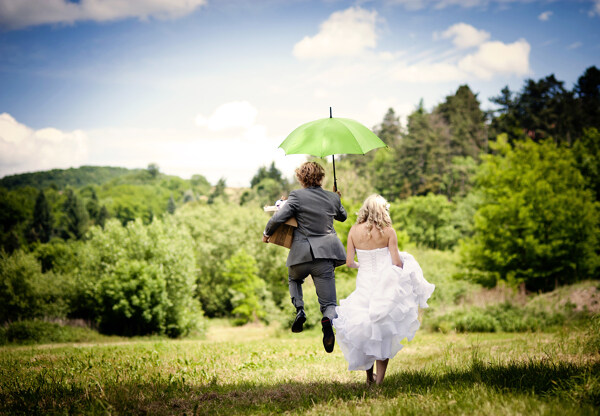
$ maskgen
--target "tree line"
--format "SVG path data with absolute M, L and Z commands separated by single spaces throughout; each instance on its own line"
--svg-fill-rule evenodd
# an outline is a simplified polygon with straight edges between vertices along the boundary
M 53 316 L 86 319 L 105 333 L 138 334 L 155 333 L 179 336 L 191 331 L 203 317 L 231 316 L 241 323 L 259 319 L 266 321 L 278 318 L 287 304 L 285 249 L 262 245 L 259 237 L 268 218 L 261 208 L 298 186 L 292 178 L 284 178 L 274 164 L 260 167 L 239 198 L 229 198 L 224 178 L 213 187 L 199 174 L 188 180 L 162 174 L 156 164 L 94 183 L 84 182 L 78 188 L 73 182 L 37 187 L 21 178 L 22 187 L 0 187 L 0 322 Z M 462 272 L 457 277 L 493 287 L 499 280 L 537 292 L 580 280 L 599 278 L 599 214 L 600 118 L 600 70 L 589 67 L 570 91 L 552 75 L 536 81 L 528 79 L 517 93 L 505 88 L 492 101 L 499 107 L 484 112 L 477 96 L 466 84 L 429 111 L 420 103 L 403 126 L 392 108 L 374 130 L 389 148 L 340 158 L 336 165 L 343 202 L 350 215 L 348 222 L 334 224 L 343 243 L 363 198 L 377 191 L 391 202 L 390 212 L 401 245 L 412 244 L 438 250 L 456 250 L 461 254 Z M 324 187 L 332 189 L 331 169 L 329 165 Z M 352 272 L 341 267 L 337 278 L 352 277 Z

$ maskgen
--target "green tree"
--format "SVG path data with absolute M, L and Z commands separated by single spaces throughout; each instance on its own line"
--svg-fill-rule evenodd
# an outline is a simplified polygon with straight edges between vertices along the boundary
M 453 223 L 453 219 L 452 215 L 455 208 L 453 203 L 449 201 L 445 196 L 431 193 L 425 196 L 414 196 L 393 204 L 390 209 L 390 214 L 394 223 L 407 233 L 410 239 L 418 245 L 442 250 L 452 248 L 457 242 L 460 237 L 460 233 Z
M 92 227 L 89 239 L 79 251 L 78 284 L 84 293 L 79 314 L 84 315 L 89 314 L 96 321 L 103 332 L 127 335 L 140 335 L 152 333 L 165 334 L 172 337 L 184 335 L 196 327 L 201 311 L 194 297 L 195 285 L 193 245 L 188 230 L 180 226 L 169 216 L 162 219 L 155 219 L 150 225 L 145 225 L 139 219 L 129 223 L 124 228 L 117 220 L 108 220 L 104 229 Z
M 581 119 L 580 124 L 581 129 L 592 128 L 600 129 L 600 71 L 597 67 L 593 66 L 586 69 L 583 75 L 579 77 L 578 81 L 574 88 Z
M 10 253 L 19 248 L 26 245 L 26 232 L 31 223 L 36 198 L 39 192 L 33 187 L 27 186 L 21 189 L 10 190 L 0 187 L 0 248 Z
M 260 167 L 257 172 L 253 177 L 250 184 L 252 189 L 253 188 L 265 179 L 269 178 L 275 181 L 283 186 L 287 186 L 287 181 L 283 177 L 281 171 L 277 169 L 273 161 L 268 169 L 264 166 Z
M 219 198 L 224 200 L 225 202 L 228 198 L 225 192 L 226 185 L 226 181 L 225 178 L 220 178 L 214 188 L 208 199 L 208 204 L 212 204 Z
M 42 273 L 40 265 L 33 254 L 17 249 L 11 256 L 0 250 L 0 323 L 24 319 L 45 318 L 65 318 L 68 311 L 68 299 L 72 287 L 67 280 L 63 279 L 60 275 L 55 275 L 51 273 Z
M 99 202 L 96 192 L 92 187 L 90 190 L 90 196 L 86 204 L 86 208 L 90 219 L 93 223 L 97 223 L 98 218 L 100 209 Z
M 449 157 L 470 157 L 478 161 L 480 153 L 487 151 L 487 136 L 485 122 L 485 113 L 481 110 L 477 95 L 473 93 L 467 85 L 461 85 L 454 95 L 447 96 L 445 102 L 438 105 L 435 111 L 441 115 L 449 126 L 451 138 L 449 145 Z
M 209 193 L 211 189 L 211 185 L 203 175 L 195 174 L 190 178 L 190 183 L 192 186 L 194 191 L 201 195 L 205 195 Z
M 176 205 L 174 200 L 172 196 L 169 199 L 167 206 L 167 212 L 172 215 L 173 214 L 175 213 L 176 209 Z
M 576 165 L 579 169 L 584 177 L 587 187 L 594 193 L 596 201 L 600 201 L 600 132 L 595 128 L 589 128 L 584 130 L 583 136 L 573 145 L 573 151 L 576 161 Z
M 377 136 L 385 143 L 390 147 L 394 148 L 398 146 L 402 138 L 402 131 L 399 118 L 396 114 L 393 108 L 389 108 L 383 119 L 381 123 L 374 131 Z
M 66 199 L 63 205 L 63 215 L 61 219 L 62 233 L 65 238 L 69 238 L 82 239 L 88 228 L 89 215 L 83 205 L 82 201 L 78 198 L 72 189 L 66 189 Z
M 393 185 L 391 189 L 387 189 L 376 182 L 377 189 L 383 196 L 390 200 L 394 200 L 399 197 L 405 197 L 413 195 L 425 195 L 431 192 L 440 193 L 443 186 L 443 179 L 450 169 L 450 145 L 452 140 L 448 124 L 439 113 L 428 114 L 421 104 L 408 118 L 408 132 L 403 139 L 400 146 L 384 168 L 387 175 L 387 182 Z
M 499 134 L 506 134 L 509 142 L 511 144 L 518 140 L 523 140 L 526 136 L 517 117 L 516 106 L 517 99 L 507 85 L 501 91 L 500 95 L 495 97 L 490 98 L 490 101 L 500 106 L 497 109 L 490 111 L 491 119 L 489 131 L 489 138 L 493 141 Z
M 159 175 L 160 174 L 160 170 L 158 164 L 154 163 L 150 163 L 147 167 L 147 171 L 152 179 L 156 179 Z
M 207 316 L 212 317 L 231 316 L 234 309 L 229 281 L 225 276 L 225 263 L 241 249 L 253 257 L 260 272 L 260 278 L 265 281 L 275 303 L 279 304 L 288 297 L 286 258 L 288 251 L 284 248 L 270 244 L 262 244 L 262 233 L 269 217 L 261 208 L 254 206 L 238 206 L 217 201 L 211 205 L 182 206 L 172 218 L 189 230 L 194 242 L 193 246 L 196 260 L 197 298 L 201 300 L 202 307 Z
M 585 182 L 576 165 L 572 152 L 547 140 L 538 144 L 532 141 L 519 142 L 513 147 L 508 144 L 505 136 L 501 136 L 493 147 L 498 154 L 486 156 L 476 178 L 476 187 L 482 198 L 475 217 L 474 236 L 462 247 L 467 269 L 472 268 L 485 272 L 474 277 L 492 285 L 499 278 L 515 285 L 523 283 L 531 290 L 549 290 L 557 286 L 596 276 L 598 263 L 598 205 L 593 199 L 591 192 L 585 188 Z
M 259 278 L 257 264 L 253 257 L 248 254 L 244 249 L 240 249 L 225 262 L 224 278 L 229 282 L 231 295 L 231 301 L 233 308 L 232 312 L 238 324 L 244 324 L 250 322 L 255 322 L 266 317 L 266 313 L 264 304 L 268 293 L 266 289 L 265 281 Z
M 103 206 L 100 208 L 96 222 L 96 225 L 101 226 L 99 227 L 104 228 L 106 222 L 109 217 L 108 211 L 105 205 L 101 205 Z
M 53 232 L 53 219 L 47 199 L 43 190 L 40 190 L 36 199 L 31 226 L 31 239 L 34 241 L 38 241 L 45 243 L 49 241 Z

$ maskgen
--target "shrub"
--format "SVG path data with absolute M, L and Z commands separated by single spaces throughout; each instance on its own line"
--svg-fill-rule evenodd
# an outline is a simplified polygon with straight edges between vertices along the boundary
M 263 320 L 267 319 L 266 306 L 267 303 L 273 303 L 269 293 L 266 289 L 265 281 L 260 279 L 257 274 L 258 270 L 255 260 L 247 253 L 242 248 L 225 262 L 225 271 L 224 276 L 228 283 L 229 289 L 232 296 L 231 301 L 233 307 L 232 314 L 236 317 L 235 324 L 243 324 L 259 320 Z
M 0 345 L 4 345 L 9 343 L 22 344 L 34 344 L 64 342 L 74 342 L 97 341 L 102 337 L 96 332 L 88 328 L 67 326 L 55 323 L 37 320 L 25 320 L 10 323 L 5 327 L 0 329 Z
M 186 229 L 177 225 L 169 216 L 145 226 L 139 219 L 122 227 L 117 220 L 108 221 L 103 229 L 95 226 L 90 233 L 90 239 L 82 249 L 79 279 L 90 314 L 102 332 L 124 335 L 165 334 L 172 337 L 184 335 L 196 328 L 202 312 L 194 296 L 195 288 L 193 242 Z
M 510 332 L 522 332 L 544 330 L 564 323 L 567 316 L 563 313 L 546 311 L 526 306 L 521 307 L 509 302 L 492 304 L 483 308 L 477 307 L 464 307 L 430 319 L 429 324 L 431 328 L 445 333 L 452 330 L 460 332 L 495 332 L 499 331 Z
M 465 313 L 467 314 L 458 317 L 455 322 L 455 327 L 458 332 L 496 332 L 500 326 L 498 322 L 495 318 L 479 308 L 475 308 Z
M 6 322 L 24 319 L 41 318 L 60 318 L 65 317 L 68 311 L 68 300 L 72 291 L 72 287 L 68 279 L 60 275 L 51 273 L 42 273 L 41 267 L 33 254 L 27 253 L 17 249 L 11 256 L 0 251 L 0 322 Z

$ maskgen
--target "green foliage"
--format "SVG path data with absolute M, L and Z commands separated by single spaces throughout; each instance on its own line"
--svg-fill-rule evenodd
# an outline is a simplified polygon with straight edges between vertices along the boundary
M 30 187 L 26 187 L 16 190 L 9 190 L 0 187 L 0 247 L 9 253 L 21 247 L 26 245 L 26 236 L 28 225 L 30 224 L 38 191 L 34 188 Z
M 129 174 L 132 170 L 116 167 L 82 166 L 78 168 L 61 169 L 13 175 L 7 176 L 0 179 L 0 186 L 9 189 L 17 189 L 25 187 L 32 187 L 38 190 L 54 187 L 57 189 L 63 189 L 69 187 L 82 187 L 88 185 L 99 185 L 107 182 L 117 177 Z
M 548 141 L 537 144 L 531 141 L 519 143 L 513 148 L 501 138 L 495 148 L 501 154 L 486 156 L 475 181 L 482 197 L 481 204 L 475 217 L 475 234 L 463 248 L 467 269 L 473 268 L 492 273 L 492 285 L 496 276 L 515 285 L 525 282 L 528 288 L 535 290 L 548 290 L 559 284 L 565 284 L 595 276 L 598 263 L 597 247 L 598 223 L 598 208 L 578 171 L 571 151 Z
M 84 300 L 102 332 L 129 335 L 156 333 L 175 337 L 183 335 L 196 328 L 200 310 L 193 296 L 195 290 L 193 244 L 187 231 L 168 218 L 163 218 L 145 226 L 139 219 L 123 227 L 115 220 L 108 221 L 104 229 L 93 227 L 89 239 L 80 252 L 79 284 L 84 290 Z
M 451 139 L 448 145 L 450 157 L 464 157 L 476 160 L 479 158 L 481 152 L 487 150 L 487 139 L 486 128 L 484 123 L 485 115 L 481 110 L 477 95 L 473 93 L 467 85 L 461 85 L 454 95 L 447 96 L 445 102 L 441 103 L 435 110 L 444 118 L 450 129 Z
M 251 188 L 253 188 L 265 179 L 271 179 L 283 185 L 288 183 L 283 177 L 281 171 L 277 169 L 274 162 L 272 162 L 268 170 L 265 166 L 260 167 L 256 173 L 251 180 L 250 184 Z
M 66 194 L 66 199 L 63 205 L 63 215 L 61 218 L 60 228 L 64 238 L 82 239 L 87 231 L 89 224 L 89 216 L 80 198 L 77 197 L 72 189 L 67 189 Z
M 259 207 L 239 206 L 219 202 L 212 205 L 198 205 L 182 207 L 173 218 L 188 229 L 194 241 L 193 246 L 196 260 L 197 278 L 197 295 L 207 316 L 212 317 L 229 315 L 233 309 L 232 302 L 232 295 L 229 289 L 229 281 L 225 275 L 225 262 L 241 249 L 254 258 L 258 267 L 260 278 L 264 280 L 276 304 L 280 303 L 281 299 L 287 296 L 287 269 L 285 265 L 287 250 L 282 247 L 262 243 L 262 233 L 269 217 Z
M 0 329 L 0 345 L 11 344 L 37 344 L 56 343 L 79 342 L 91 342 L 103 339 L 98 333 L 86 327 L 76 327 L 63 325 L 56 323 L 37 320 L 25 320 L 13 322 Z
M 594 193 L 596 201 L 600 201 L 600 133 L 598 128 L 590 128 L 584 130 L 583 136 L 573 146 L 573 152 L 576 161 L 576 165 L 582 174 L 586 183 L 587 188 Z
M 52 273 L 42 273 L 40 265 L 33 254 L 27 253 L 17 249 L 13 254 L 9 255 L 4 252 L 0 252 L 0 323 L 24 319 L 43 318 L 64 318 L 68 312 L 70 294 L 73 290 L 72 283 L 67 279 Z
M 35 202 L 35 203 L 32 221 L 30 229 L 30 239 L 33 241 L 39 241 L 44 243 L 49 241 L 53 233 L 53 219 L 48 202 L 46 198 L 43 190 L 40 190 Z
M 217 199 L 221 199 L 222 201 L 227 202 L 228 198 L 226 192 L 225 194 L 226 183 L 226 179 L 224 178 L 220 178 L 208 198 L 208 204 L 213 204 L 215 203 Z
M 519 307 L 509 302 L 504 302 L 481 307 L 464 307 L 431 319 L 427 322 L 433 330 L 445 332 L 452 330 L 459 332 L 521 332 L 546 330 L 563 324 L 567 318 L 567 312 L 551 312 L 529 307 Z
M 272 205 L 283 196 L 289 193 L 290 187 L 287 179 L 283 178 L 282 173 L 276 167 L 273 161 L 268 169 L 264 166 L 260 167 L 251 180 L 251 189 L 244 191 L 240 200 L 240 205 L 250 204 L 259 206 Z
M 198 174 L 193 174 L 190 180 L 190 184 L 191 184 L 193 189 L 201 195 L 205 195 L 209 193 L 211 188 L 211 186 L 207 179 L 203 176 Z
M 38 244 L 33 246 L 32 253 L 39 262 L 43 273 L 48 271 L 52 271 L 57 274 L 64 275 L 70 275 L 74 266 L 78 261 L 78 252 L 82 245 L 82 242 L 78 242 L 70 241 L 66 242 L 59 238 L 54 238 L 46 244 Z
M 390 208 L 390 214 L 394 223 L 401 229 L 407 233 L 410 239 L 418 245 L 442 250 L 452 248 L 457 242 L 460 237 L 458 230 L 453 222 L 453 213 L 455 204 L 447 200 L 446 196 L 440 195 L 435 195 L 430 193 L 426 196 L 415 196 L 393 204 Z
M 225 262 L 224 269 L 224 277 L 229 283 L 229 290 L 231 294 L 232 313 L 236 319 L 236 324 L 244 324 L 250 322 L 254 322 L 266 319 L 266 303 L 274 304 L 267 289 L 265 281 L 259 278 L 256 260 L 241 248 Z
M 173 214 L 174 214 L 176 209 L 176 205 L 174 200 L 172 196 L 169 199 L 167 206 L 167 212 L 172 215 Z
M 584 129 L 591 127 L 600 128 L 600 71 L 597 67 L 593 66 L 586 69 L 583 74 L 579 77 L 574 89 L 577 100 L 580 119 L 579 123 Z

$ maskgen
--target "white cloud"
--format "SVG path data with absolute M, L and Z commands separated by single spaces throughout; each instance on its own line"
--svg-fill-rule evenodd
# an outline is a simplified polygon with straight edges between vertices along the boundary
M 359 7 L 352 7 L 346 10 L 333 13 L 326 21 L 321 24 L 319 33 L 312 37 L 307 36 L 294 45 L 293 52 L 294 56 L 299 59 L 313 59 L 335 57 L 357 56 L 368 49 L 376 47 L 377 37 L 376 30 L 377 12 L 363 9 Z
M 389 3 L 391 4 L 400 5 L 404 6 L 407 10 L 419 10 L 425 7 L 429 2 L 426 0 L 390 0 Z
M 118 166 L 130 168 L 143 168 L 152 162 L 157 163 L 162 172 L 188 178 L 195 174 L 202 174 L 214 185 L 221 177 L 225 178 L 228 186 L 248 187 L 251 179 L 260 166 L 268 166 L 273 160 L 286 177 L 290 177 L 297 166 L 305 160 L 306 156 L 286 156 L 282 149 L 277 149 L 283 138 L 268 137 L 265 127 L 259 125 L 255 125 L 241 132 L 229 130 L 231 134 L 219 137 L 194 130 L 128 129 L 102 129 L 89 131 L 90 145 L 90 159 L 88 164 Z
M 578 41 L 571 44 L 566 48 L 570 50 L 574 49 L 577 49 L 584 45 L 582 43 Z
M 490 38 L 490 34 L 483 30 L 479 30 L 472 26 L 464 23 L 457 23 L 452 26 L 442 33 L 441 37 L 446 39 L 451 38 L 454 45 L 460 49 L 465 49 L 477 46 L 485 42 Z M 434 38 L 436 37 L 434 33 Z
M 530 72 L 529 61 L 530 45 L 526 40 L 522 39 L 510 44 L 505 44 L 499 41 L 487 42 L 481 45 L 476 53 L 467 56 L 460 60 L 458 64 L 459 68 L 476 76 L 481 79 L 490 80 L 495 74 L 514 75 L 525 75 Z
M 400 102 L 394 97 L 389 97 L 384 99 L 377 98 L 371 99 L 368 103 L 367 108 L 368 114 L 364 116 L 367 118 L 377 120 L 379 124 L 382 119 L 382 115 L 386 114 L 389 108 L 392 108 L 399 119 L 402 126 L 406 126 L 407 118 L 415 109 L 414 103 Z
M 399 81 L 419 83 L 425 83 L 446 82 L 463 80 L 467 78 L 468 74 L 464 71 L 460 69 L 454 64 L 450 63 L 441 62 L 432 64 L 424 63 L 419 63 L 411 65 L 399 64 L 392 71 L 393 77 Z
M 543 11 L 538 17 L 539 20 L 542 21 L 548 21 L 549 19 L 553 14 L 553 12 L 551 11 Z
M 398 62 L 391 71 L 392 76 L 399 81 L 421 83 L 437 83 L 459 81 L 467 81 L 474 77 L 484 80 L 488 80 L 498 75 L 526 75 L 530 72 L 529 61 L 530 45 L 526 40 L 521 39 L 513 43 L 508 44 L 498 41 L 485 41 L 490 35 L 469 25 L 462 23 L 452 26 L 440 36 L 434 34 L 434 38 L 452 38 L 455 45 L 462 51 L 445 60 L 430 63 L 423 59 L 413 64 Z M 465 48 L 478 46 L 475 52 L 465 55 Z
M 248 129 L 254 125 L 258 111 L 247 101 L 237 101 L 235 102 L 225 103 L 216 108 L 216 110 L 207 118 L 200 114 L 196 118 L 196 124 L 200 126 L 207 126 L 210 131 L 220 131 L 235 128 L 241 128 Z
M 600 0 L 594 0 L 593 8 L 588 13 L 590 17 L 596 16 L 600 16 Z
M 0 176 L 11 174 L 58 168 L 68 168 L 86 163 L 88 156 L 88 136 L 82 131 L 64 132 L 54 128 L 47 128 L 36 130 L 18 122 L 9 113 L 1 113 L 0 118 Z
M 530 3 L 536 0 L 387 0 L 385 3 L 395 5 L 400 5 L 409 10 L 417 10 L 425 8 L 442 9 L 449 7 L 456 6 L 464 8 L 487 7 L 494 3 L 498 4 L 501 7 L 505 7 L 511 3 Z M 593 0 L 596 1 L 600 1 L 600 0 Z
M 240 132 L 230 131 L 231 135 L 218 138 L 197 130 L 109 128 L 84 131 L 65 132 L 55 128 L 33 129 L 17 121 L 9 113 L 1 113 L 0 118 L 0 176 L 58 168 L 62 169 L 84 165 L 116 166 L 130 168 L 144 168 L 150 163 L 157 163 L 162 172 L 188 178 L 195 174 L 203 174 L 213 185 L 223 176 L 229 186 L 249 186 L 250 180 L 260 166 L 268 166 L 273 160 L 286 177 L 291 177 L 295 168 L 306 159 L 305 155 L 287 155 L 278 147 L 284 137 L 273 138 L 267 136 L 266 127 L 253 125 Z
M 78 21 L 111 21 L 129 18 L 138 18 L 144 20 L 150 18 L 166 19 L 184 16 L 191 13 L 197 8 L 206 4 L 207 0 L 83 0 L 76 2 L 65 0 L 0 0 L 0 26 L 13 29 L 45 24 L 72 24 Z

